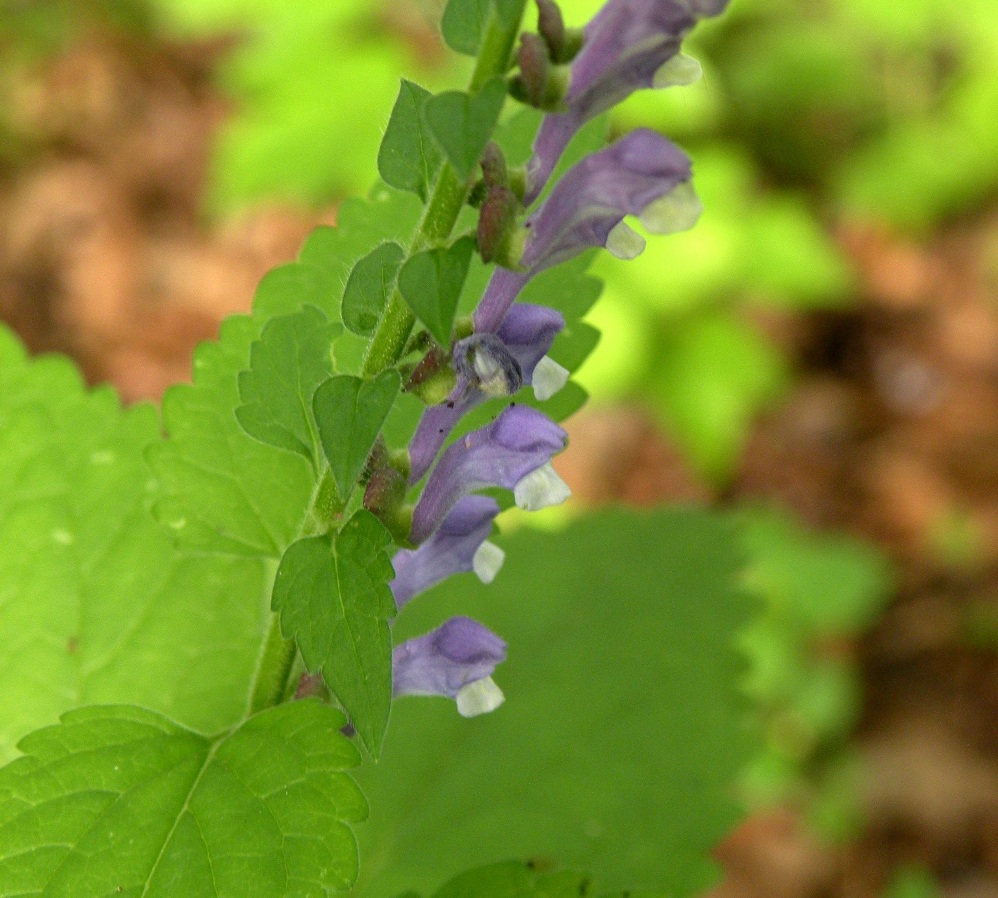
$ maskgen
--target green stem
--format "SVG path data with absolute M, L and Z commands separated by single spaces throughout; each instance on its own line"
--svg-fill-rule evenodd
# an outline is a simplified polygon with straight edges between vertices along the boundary
M 450 164 L 444 163 L 434 185 L 419 227 L 411 243 L 409 256 L 442 243 L 448 239 L 466 201 L 472 179 L 461 180 Z M 295 640 L 285 640 L 281 633 L 279 616 L 274 614 L 254 683 L 249 713 L 255 713 L 285 700 L 296 656 Z M 402 354 L 415 322 L 414 315 L 396 288 L 391 296 L 372 339 L 362 370 L 362 377 L 372 377 L 396 363 Z M 505 75 L 509 68 L 510 60 L 526 0 L 520 0 L 519 13 L 512 27 L 507 26 L 494 8 L 468 89 L 475 94 L 493 77 Z M 323 482 L 318 485 L 302 528 L 302 535 L 312 526 L 327 520 L 336 509 L 336 498 L 330 496 L 330 485 Z
M 296 655 L 296 645 L 293 639 L 284 639 L 281 632 L 279 614 L 273 614 L 270 627 L 257 673 L 251 698 L 249 711 L 251 715 L 280 703 L 283 699 L 287 688 L 287 683 Z
M 295 639 L 285 639 L 281 632 L 279 615 L 275 613 L 271 615 L 270 627 L 253 682 L 249 712 L 253 714 L 284 701 L 289 690 L 288 683 L 297 654 Z M 329 469 L 325 467 L 314 490 L 308 509 L 298 529 L 297 539 L 327 531 L 336 513 L 342 510 Z M 271 584 L 270 593 L 278 566 L 276 561 L 270 569 L 268 580 Z
M 410 247 L 409 256 L 447 240 L 467 199 L 472 181 L 462 181 L 448 162 L 441 168 L 419 227 Z M 362 377 L 372 377 L 396 363 L 402 354 L 416 319 L 397 287 L 390 298 L 370 344 L 362 369 Z M 521 0 L 515 27 L 506 27 L 495 8 L 488 26 L 470 83 L 469 92 L 476 93 L 493 77 L 507 73 L 513 48 L 526 0 Z

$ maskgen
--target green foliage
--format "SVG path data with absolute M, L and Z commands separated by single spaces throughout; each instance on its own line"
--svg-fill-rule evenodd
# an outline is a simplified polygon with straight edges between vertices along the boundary
M 361 821 L 368 811 L 364 798 L 345 771 L 359 763 L 358 751 L 337 731 L 345 719 L 334 709 L 311 702 L 297 702 L 263 712 L 214 739 L 201 736 L 149 711 L 125 706 L 88 707 L 65 713 L 59 724 L 31 734 L 19 743 L 23 756 L 0 772 L 0 895 L 67 894 L 82 898 L 119 894 L 187 898 L 224 894 L 266 897 L 294 894 L 329 895 L 350 885 L 357 876 L 356 843 L 346 821 Z
M 765 603 L 765 611 L 747 628 L 742 641 L 752 663 L 745 687 L 756 702 L 768 738 L 764 752 L 755 759 L 742 780 L 751 802 L 767 805 L 793 798 L 806 806 L 813 822 L 826 837 L 837 838 L 854 833 L 857 819 L 857 779 L 854 762 L 844 745 L 858 718 L 861 702 L 859 673 L 845 648 L 877 621 L 892 591 L 894 577 L 886 559 L 869 544 L 841 534 L 812 534 L 784 514 L 755 508 L 742 513 L 742 542 L 750 558 L 744 582 Z M 831 653 L 822 647 L 839 647 Z
M 220 86 L 236 107 L 219 132 L 214 151 L 211 190 L 212 204 L 224 209 L 278 196 L 311 204 L 365 189 L 377 175 L 375 160 L 391 99 L 398 89 L 398 72 L 409 65 L 413 54 L 399 34 L 385 28 L 369 0 L 300 0 L 292 4 L 261 0 L 149 0 L 172 31 L 184 37 L 213 38 L 239 34 L 220 66 Z M 429 72 L 431 79 L 447 78 L 451 71 Z
M 775 349 L 760 335 L 732 316 L 716 314 L 690 317 L 677 323 L 665 337 L 648 389 L 648 396 L 660 418 L 702 473 L 714 480 L 723 480 L 729 476 L 744 444 L 750 422 L 759 410 L 774 402 L 786 387 L 787 377 L 782 360 Z
M 937 898 L 941 893 L 938 881 L 928 869 L 918 865 L 903 865 L 894 873 L 883 894 L 883 898 Z
M 459 875 L 433 893 L 432 898 L 521 898 L 586 898 L 592 894 L 587 876 L 570 872 L 539 873 L 520 862 L 510 861 L 484 866 Z
M 340 375 L 327 380 L 319 386 L 312 401 L 323 452 L 343 504 L 347 502 L 373 447 L 375 442 L 400 390 L 400 379 L 396 370 L 390 369 L 368 381 L 349 375 Z
M 318 439 L 311 411 L 312 397 L 318 385 L 329 377 L 333 368 L 330 348 L 334 338 L 342 334 L 342 326 L 328 321 L 323 313 L 313 306 L 305 306 L 296 314 L 271 319 L 264 328 L 260 339 L 251 346 L 249 368 L 238 377 L 239 395 L 244 404 L 235 410 L 236 418 L 245 431 L 260 441 L 301 455 L 317 470 L 319 465 Z
M 462 179 L 471 175 L 491 137 L 506 97 L 505 80 L 500 77 L 495 77 L 486 83 L 480 91 L 473 96 L 461 91 L 448 91 L 429 98 L 425 104 L 425 121 L 437 142 Z
M 508 27 L 515 28 L 519 21 L 523 8 L 523 0 L 449 0 L 442 17 L 441 29 L 444 40 L 451 49 L 467 55 L 474 56 L 478 54 L 487 26 L 492 15 L 497 15 Z
M 151 460 L 162 484 L 157 513 L 184 546 L 231 554 L 280 558 L 287 546 L 303 535 L 312 500 L 319 483 L 318 472 L 299 455 L 259 442 L 243 430 L 233 412 L 241 404 L 237 384 L 240 373 L 250 367 L 250 350 L 271 318 L 298 313 L 305 304 L 316 306 L 330 321 L 338 321 L 341 290 L 354 264 L 386 240 L 397 239 L 407 243 L 418 213 L 417 200 L 382 187 L 367 201 L 349 201 L 342 206 L 337 228 L 321 228 L 312 234 L 294 266 L 278 269 L 280 276 L 263 278 L 256 294 L 253 316 L 230 317 L 221 328 L 219 342 L 200 345 L 194 358 L 194 383 L 171 388 L 165 396 L 162 410 L 168 440 L 152 449 Z M 334 348 L 338 371 L 352 373 L 349 353 L 340 353 Z M 300 289 L 302 282 L 312 286 L 306 293 Z
M 386 241 L 356 263 L 351 272 L 344 289 L 341 311 L 344 325 L 355 334 L 369 337 L 373 334 L 382 312 L 395 288 L 399 270 L 405 255 L 404 250 L 396 243 Z
M 571 871 L 539 872 L 526 864 L 516 861 L 507 861 L 480 867 L 459 875 L 433 893 L 432 898 L 597 898 L 592 879 L 587 875 Z M 603 895 L 602 898 L 665 898 L 664 893 L 628 890 L 614 895 Z M 419 898 L 415 893 L 408 893 L 398 898 Z
M 449 246 L 436 248 L 412 255 L 403 265 L 398 280 L 399 289 L 404 299 L 418 318 L 441 345 L 449 347 L 454 317 L 468 271 L 475 243 L 473 237 L 462 237 Z
M 378 154 L 378 169 L 383 180 L 396 188 L 411 191 L 426 200 L 429 189 L 443 161 L 443 155 L 424 116 L 424 110 L 431 95 L 427 90 L 412 82 L 403 79 Z
M 768 597 L 777 613 L 792 615 L 803 635 L 832 637 L 855 635 L 865 631 L 880 617 L 893 586 L 892 570 L 883 555 L 869 544 L 841 534 L 812 534 L 805 531 L 788 516 L 758 511 L 748 516 L 744 533 L 744 541 L 751 558 L 749 584 L 753 590 Z
M 296 541 L 284 554 L 274 582 L 273 609 L 280 613 L 282 630 L 286 638 L 294 638 L 308 670 L 321 673 L 342 704 L 369 752 L 377 758 L 388 720 L 391 703 L 391 638 L 387 622 L 396 612 L 388 584 L 394 575 L 386 550 L 392 543 L 390 535 L 371 513 L 361 509 L 332 538 L 314 537 Z
M 265 624 L 261 599 L 267 586 L 264 568 L 257 560 L 179 553 L 149 514 L 156 490 L 142 454 L 160 439 L 158 417 L 150 406 L 137 406 L 124 412 L 110 389 L 84 390 L 78 374 L 67 361 L 49 356 L 29 362 L 19 344 L 0 327 L 0 541 L 0 630 L 4 645 L 4 687 L 0 704 L 0 760 L 9 760 L 18 739 L 76 705 L 113 702 L 140 703 L 195 729 L 212 731 L 235 723 L 245 712 L 252 673 Z
M 395 625 L 398 639 L 423 631 L 446 616 L 476 608 L 476 616 L 509 640 L 509 661 L 496 675 L 509 700 L 497 712 L 470 722 L 457 719 L 450 703 L 411 699 L 397 702 L 379 766 L 361 770 L 361 783 L 372 804 L 372 819 L 358 832 L 365 861 L 356 893 L 369 897 L 393 896 L 406 887 L 427 891 L 470 865 L 512 857 L 549 858 L 599 871 L 605 890 L 637 885 L 669 889 L 672 896 L 692 895 L 715 876 L 708 850 L 737 817 L 728 786 L 747 758 L 751 743 L 744 725 L 744 704 L 735 685 L 743 665 L 733 645 L 751 610 L 736 588 L 739 558 L 731 528 L 713 515 L 676 510 L 648 515 L 618 512 L 595 515 L 554 536 L 524 531 L 503 542 L 508 559 L 500 577 L 487 588 L 468 578 L 453 578 L 406 607 Z

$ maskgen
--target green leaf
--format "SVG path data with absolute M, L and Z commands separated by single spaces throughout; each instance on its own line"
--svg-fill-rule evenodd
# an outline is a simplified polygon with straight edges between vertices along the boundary
M 462 237 L 449 247 L 428 250 L 410 257 L 403 266 L 399 275 L 399 288 L 405 301 L 438 342 L 443 346 L 449 346 L 454 318 L 474 247 L 474 237 Z
M 432 894 L 432 898 L 596 898 L 595 886 L 588 875 L 569 870 L 555 872 L 539 873 L 531 866 L 519 861 L 504 861 L 477 868 L 458 875 Z M 664 893 L 628 890 L 624 892 L 602 898 L 668 898 Z M 397 898 L 420 898 L 419 894 L 410 890 Z
M 161 440 L 158 416 L 150 405 L 137 405 L 124 412 L 111 389 L 84 390 L 79 374 L 67 360 L 49 356 L 29 362 L 19 344 L 0 326 L 0 582 L 0 642 L 4 647 L 4 687 L 0 696 L 0 760 L 10 760 L 20 736 L 55 721 L 66 710 L 81 703 L 138 702 L 198 730 L 214 731 L 233 724 L 245 714 L 251 680 L 268 616 L 263 599 L 270 585 L 259 560 L 177 552 L 167 532 L 151 518 L 156 486 L 143 455 Z
M 495 77 L 487 82 L 475 97 L 459 91 L 450 91 L 435 95 L 426 101 L 424 115 L 431 132 L 462 179 L 468 178 L 472 173 L 491 137 L 504 103 L 506 94 L 505 81 L 500 77 Z
M 397 243 L 389 242 L 380 245 L 355 264 L 344 289 L 342 304 L 342 316 L 345 326 L 354 333 L 363 336 L 373 335 L 383 310 L 395 287 L 399 270 L 405 255 L 404 250 Z
M 329 895 L 350 885 L 358 873 L 356 843 L 348 823 L 366 818 L 366 800 L 345 771 L 361 761 L 355 747 L 338 732 L 345 720 L 339 711 L 315 702 L 300 701 L 269 709 L 219 737 L 206 738 L 152 712 L 128 706 L 87 707 L 64 714 L 60 724 L 33 733 L 19 743 L 24 755 L 0 771 L 0 895 L 70 895 L 85 898 L 122 894 L 150 898 L 200 898 L 209 894 L 268 898 L 280 895 Z
M 282 630 L 286 638 L 295 638 L 307 669 L 320 672 L 341 703 L 369 752 L 377 759 L 391 707 L 391 638 L 387 621 L 395 614 L 395 604 L 388 584 L 395 575 L 386 552 L 392 541 L 387 531 L 371 513 L 360 509 L 331 541 L 325 537 L 303 538 L 289 547 L 282 559 L 274 582 L 273 609 L 281 614 Z
M 272 319 L 264 328 L 260 339 L 253 343 L 250 352 L 250 368 L 239 375 L 239 394 L 245 404 L 235 409 L 236 418 L 247 433 L 264 443 L 299 454 L 317 468 L 319 463 L 316 432 L 311 413 L 313 395 L 318 385 L 332 374 L 331 343 L 342 331 L 342 325 L 329 322 L 323 313 L 313 306 L 307 306 L 297 313 Z
M 471 56 L 477 56 L 492 5 L 492 0 L 449 0 L 441 21 L 441 31 L 445 42 L 452 50 Z
M 746 580 L 750 587 L 766 601 L 792 632 L 801 632 L 814 637 L 849 637 L 862 633 L 880 617 L 893 589 L 894 575 L 888 560 L 871 544 L 837 533 L 811 533 L 787 515 L 776 511 L 754 509 L 744 514 L 743 542 L 750 559 Z
M 341 290 L 357 260 L 388 239 L 407 244 L 421 208 L 417 198 L 379 184 L 368 201 L 349 200 L 340 207 L 337 228 L 319 228 L 307 239 L 298 264 L 311 270 L 310 278 L 329 289 L 317 289 L 304 296 L 295 288 L 296 278 L 264 278 L 258 289 L 252 317 L 236 316 L 223 323 L 218 343 L 202 344 L 194 355 L 194 384 L 170 388 L 163 401 L 163 419 L 168 439 L 152 450 L 151 461 L 160 481 L 161 496 L 157 504 L 157 516 L 172 529 L 180 544 L 202 551 L 279 559 L 285 548 L 298 538 L 316 487 L 316 474 L 302 456 L 263 444 L 248 435 L 239 424 L 233 411 L 241 404 L 236 378 L 249 367 L 250 349 L 270 317 L 293 314 L 306 305 L 315 305 L 331 320 L 338 320 Z
M 788 377 L 785 362 L 775 347 L 759 333 L 730 314 L 709 312 L 701 316 L 680 319 L 667 336 L 656 361 L 656 368 L 645 388 L 648 399 L 661 420 L 702 473 L 719 482 L 729 478 L 756 416 L 776 403 L 786 388 Z
M 335 300 L 338 294 L 338 283 L 331 273 L 318 265 L 295 262 L 282 265 L 269 270 L 260 281 L 255 292 L 254 305 L 268 316 L 293 313 L 306 306 L 311 306 L 321 311 L 332 320 L 338 320 Z
M 340 375 L 327 380 L 316 389 L 312 405 L 322 447 L 342 501 L 347 502 L 401 386 L 399 374 L 393 369 L 388 369 L 372 380 L 363 380 L 355 376 Z
M 378 153 L 378 169 L 384 181 L 394 187 L 412 192 L 425 200 L 435 176 L 443 161 L 442 152 L 432 137 L 424 117 L 424 109 L 431 94 L 419 85 L 403 79 L 395 104 Z
M 522 0 L 450 0 L 444 12 L 441 23 L 441 31 L 447 45 L 457 52 L 476 57 L 481 46 L 483 36 L 493 10 L 500 16 L 500 21 L 508 28 L 516 28 L 524 6 Z
M 588 876 L 570 871 L 561 871 L 554 873 L 538 873 L 520 861 L 505 861 L 470 870 L 455 877 L 435 892 L 431 898 L 590 898 L 594 895 Z
M 710 850 L 740 816 L 732 801 L 732 784 L 755 749 L 745 726 L 746 704 L 740 688 L 745 666 L 734 644 L 753 607 L 739 592 L 740 556 L 733 524 L 709 513 L 684 510 L 644 514 L 615 511 L 586 519 L 555 535 L 521 530 L 502 542 L 508 558 L 500 576 L 487 588 L 468 578 L 452 578 L 406 607 L 394 626 L 396 641 L 427 631 L 452 614 L 473 613 L 509 643 L 509 658 L 494 675 L 507 699 L 496 713 L 471 720 L 459 718 L 451 701 L 410 698 L 396 701 L 380 764 L 360 771 L 361 785 L 377 812 L 359 833 L 365 862 L 355 894 L 383 898 L 410 887 L 426 893 L 470 865 L 514 857 L 539 857 L 593 871 L 607 891 L 636 886 L 666 890 L 676 898 L 697 893 L 716 876 Z

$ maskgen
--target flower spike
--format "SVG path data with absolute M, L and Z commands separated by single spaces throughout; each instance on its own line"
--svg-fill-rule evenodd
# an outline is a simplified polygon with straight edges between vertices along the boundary
M 642 250 L 644 240 L 622 223 L 626 215 L 638 215 L 652 231 L 667 232 L 689 227 L 696 222 L 701 207 L 690 185 L 691 163 L 687 155 L 664 137 L 648 129 L 636 129 L 608 147 L 581 160 L 563 176 L 542 205 L 526 220 L 527 237 L 518 272 L 499 270 L 493 276 L 474 315 L 477 331 L 490 331 L 499 326 L 519 291 L 531 277 L 590 248 L 602 247 L 629 259 Z
M 623 100 L 637 89 L 685 83 L 698 72 L 698 67 L 670 65 L 680 52 L 681 42 L 699 19 L 721 14 L 728 0 L 609 0 L 584 29 L 585 40 L 582 48 L 572 61 L 565 113 L 546 117 L 536 139 L 533 157 L 528 165 L 528 184 L 525 203 L 533 202 L 541 192 L 570 139 L 585 123 Z

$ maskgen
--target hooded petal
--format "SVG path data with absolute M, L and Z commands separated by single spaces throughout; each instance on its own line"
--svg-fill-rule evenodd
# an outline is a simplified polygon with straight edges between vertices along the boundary
M 586 158 L 572 167 L 558 183 L 542 206 L 526 221 L 530 233 L 520 264 L 532 275 L 593 247 L 605 247 L 610 234 L 626 215 L 640 215 L 650 206 L 691 178 L 691 165 L 689 157 L 664 137 L 648 129 L 636 129 L 609 147 Z
M 435 533 L 415 550 L 402 549 L 397 552 L 392 561 L 396 576 L 390 586 L 399 610 L 410 600 L 453 574 L 480 569 L 491 579 L 497 570 L 494 564 L 478 560 L 483 546 L 492 546 L 487 541 L 492 532 L 493 522 L 500 509 L 498 503 L 490 497 L 473 495 L 464 497 L 456 504 Z
M 581 160 L 560 179 L 542 205 L 524 223 L 528 233 L 518 272 L 496 270 L 475 312 L 475 326 L 478 331 L 497 330 L 521 289 L 531 277 L 590 248 L 605 247 L 624 257 L 633 257 L 643 246 L 643 239 L 621 222 L 628 215 L 642 216 L 662 233 L 692 226 L 701 208 L 690 184 L 691 164 L 688 156 L 664 137 L 648 129 L 635 129 L 610 146 Z
M 679 53 L 682 40 L 699 18 L 719 15 L 727 5 L 727 0 L 609 0 L 586 27 L 584 45 L 571 64 L 566 113 L 546 116 L 535 142 L 533 156 L 528 166 L 528 188 L 526 202 L 531 203 L 541 192 L 562 153 L 576 131 L 589 120 L 619 103 L 636 90 L 656 86 L 656 75 Z M 667 77 L 663 83 L 684 83 Z
M 490 678 L 496 667 L 506 659 L 506 644 L 502 639 L 478 622 L 466 617 L 454 617 L 426 635 L 409 640 L 396 647 L 393 652 L 393 694 L 397 697 L 405 695 L 438 695 L 456 699 L 460 713 L 469 717 L 492 710 L 502 702 L 502 693 Z
M 521 480 L 550 461 L 553 456 L 564 448 L 567 436 L 563 430 L 535 409 L 524 406 L 511 406 L 504 410 L 491 424 L 470 433 L 450 446 L 443 454 L 432 471 L 414 511 L 410 538 L 418 545 L 431 536 L 462 497 L 478 490 L 494 486 L 515 490 Z

